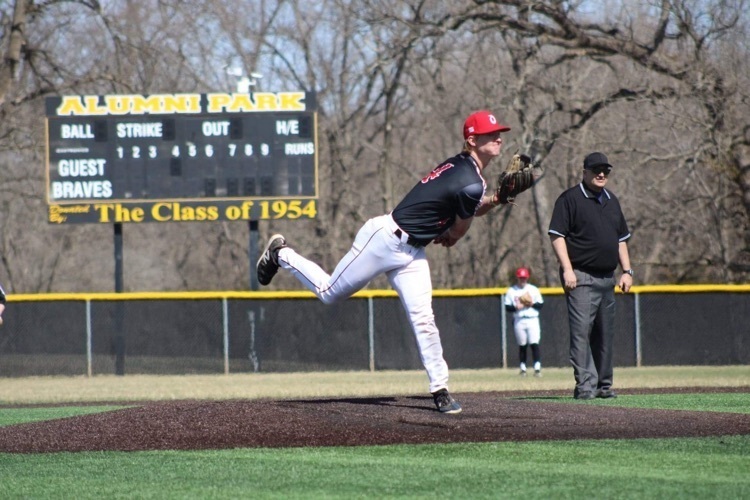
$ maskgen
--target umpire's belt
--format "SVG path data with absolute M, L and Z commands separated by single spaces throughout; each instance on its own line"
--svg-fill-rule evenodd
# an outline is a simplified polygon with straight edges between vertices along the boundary
M 424 247 L 425 245 L 421 243 L 413 237 L 409 235 L 405 235 L 407 236 L 406 241 L 406 243 L 412 246 L 417 247 Z M 399 228 L 397 228 L 394 232 L 394 233 L 397 237 L 403 241 L 403 236 L 406 234 Z

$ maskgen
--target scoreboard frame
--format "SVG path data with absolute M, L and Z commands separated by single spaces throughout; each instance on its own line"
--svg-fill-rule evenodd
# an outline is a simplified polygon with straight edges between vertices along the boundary
M 293 92 L 127 95 L 87 95 L 50 97 L 46 99 L 46 181 L 49 223 L 121 223 L 211 221 L 255 221 L 267 219 L 315 218 L 317 214 L 318 186 L 318 156 L 317 115 L 315 93 Z

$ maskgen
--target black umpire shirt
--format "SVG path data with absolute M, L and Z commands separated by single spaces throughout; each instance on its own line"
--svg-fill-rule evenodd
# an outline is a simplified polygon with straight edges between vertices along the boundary
M 469 154 L 462 153 L 445 161 L 435 168 L 416 185 L 395 208 L 392 213 L 393 219 L 401 229 L 414 238 L 422 245 L 427 245 L 455 223 L 456 217 L 466 219 L 474 216 L 486 191 L 486 183 L 477 164 Z
M 572 268 L 593 274 L 614 272 L 619 262 L 619 243 L 630 238 L 630 233 L 618 200 L 615 195 L 605 189 L 599 194 L 592 192 L 582 183 L 563 192 L 556 201 L 549 228 L 548 234 L 564 237 Z

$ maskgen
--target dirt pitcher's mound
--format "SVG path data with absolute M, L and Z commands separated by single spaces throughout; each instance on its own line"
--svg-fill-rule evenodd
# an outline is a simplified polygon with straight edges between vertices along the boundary
M 396 444 L 621 438 L 648 438 L 713 436 L 735 434 L 750 434 L 750 414 L 635 409 L 618 407 L 613 399 L 602 404 L 568 401 L 569 397 L 548 395 L 540 402 L 538 392 L 534 399 L 497 393 L 468 393 L 455 395 L 465 408 L 462 414 L 446 415 L 436 412 L 431 397 L 411 396 L 307 400 L 272 400 L 192 401 L 144 403 L 137 407 L 96 414 L 0 428 L 0 452 L 45 452 L 111 450 L 175 450 L 259 447 L 346 446 Z

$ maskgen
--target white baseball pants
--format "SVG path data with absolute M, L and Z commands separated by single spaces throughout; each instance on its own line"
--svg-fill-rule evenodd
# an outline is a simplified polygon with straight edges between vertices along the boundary
M 517 345 L 521 346 L 529 344 L 539 344 L 541 335 L 540 321 L 538 317 L 528 317 L 526 318 L 516 318 L 514 322 L 514 331 Z
M 350 249 L 330 275 L 313 262 L 303 257 L 290 247 L 280 249 L 278 256 L 280 266 L 290 272 L 325 304 L 331 304 L 345 299 L 361 289 L 377 276 L 384 273 L 399 296 L 413 329 L 422 362 L 428 375 L 430 393 L 448 387 L 448 367 L 444 359 L 439 333 L 435 323 L 432 305 L 432 287 L 429 267 L 424 248 L 407 244 L 408 235 L 404 231 L 399 239 L 395 233 L 398 227 L 389 214 L 369 219 L 359 231 Z

